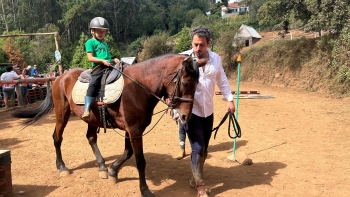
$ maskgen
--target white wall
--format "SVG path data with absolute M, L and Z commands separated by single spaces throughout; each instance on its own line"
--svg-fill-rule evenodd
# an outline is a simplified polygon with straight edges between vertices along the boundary
M 229 0 L 228 3 L 230 4 L 231 3 L 240 2 L 242 0 Z M 221 0 L 216 0 L 216 3 L 221 2 Z

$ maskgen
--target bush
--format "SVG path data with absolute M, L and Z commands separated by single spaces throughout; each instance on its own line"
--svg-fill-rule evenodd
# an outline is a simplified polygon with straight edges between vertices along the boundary
M 143 47 L 143 49 L 139 55 L 138 56 L 140 61 L 146 60 L 154 57 L 162 55 L 168 53 L 173 52 L 175 44 L 174 43 L 171 39 L 168 32 L 161 32 L 157 34 L 149 37 L 142 43 Z

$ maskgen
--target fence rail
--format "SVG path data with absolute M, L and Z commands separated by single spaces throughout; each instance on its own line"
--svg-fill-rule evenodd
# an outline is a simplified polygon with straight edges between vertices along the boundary
M 12 100 L 13 105 L 12 107 L 16 106 L 16 102 L 18 106 L 23 106 L 23 99 L 22 94 L 20 90 L 20 85 L 21 83 L 25 83 L 30 84 L 30 83 L 35 84 L 41 84 L 41 85 L 45 84 L 47 86 L 31 89 L 28 90 L 28 101 L 32 103 L 39 99 L 44 99 L 48 90 L 53 82 L 55 81 L 56 77 L 49 77 L 47 78 L 29 78 L 14 80 L 0 80 L 0 87 L 4 84 L 14 84 L 17 96 L 17 100 Z M 0 103 L 2 103 L 3 102 L 3 98 L 1 96 Z

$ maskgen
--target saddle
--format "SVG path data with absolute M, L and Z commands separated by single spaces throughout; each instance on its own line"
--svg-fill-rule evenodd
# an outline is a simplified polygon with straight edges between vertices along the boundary
M 100 121 L 103 122 L 104 128 L 104 132 L 106 133 L 107 124 L 111 124 L 108 112 L 106 109 L 108 106 L 108 104 L 112 104 L 116 102 L 120 98 L 124 85 L 124 79 L 121 75 L 123 68 L 124 62 L 120 62 L 114 66 L 113 69 L 109 68 L 105 69 L 99 73 L 93 73 L 93 70 L 90 69 L 82 72 L 78 78 L 73 88 L 72 93 L 72 98 L 74 103 L 79 104 L 84 104 L 84 97 L 86 96 L 86 92 L 88 88 L 90 79 L 92 75 L 102 74 L 101 87 L 97 97 L 97 103 L 100 115 Z M 98 128 L 97 133 L 99 133 L 100 128 Z
M 84 97 L 86 96 L 86 92 L 88 88 L 91 77 L 91 73 L 94 74 L 102 74 L 101 85 L 100 92 L 99 92 L 97 101 L 106 104 L 111 104 L 115 102 L 120 98 L 124 85 L 124 80 L 121 75 L 123 68 L 124 62 L 120 62 L 114 66 L 113 69 L 108 68 L 104 69 L 101 73 L 94 73 L 91 69 L 83 71 L 78 78 L 73 88 L 72 95 L 73 102 L 77 104 L 84 104 Z

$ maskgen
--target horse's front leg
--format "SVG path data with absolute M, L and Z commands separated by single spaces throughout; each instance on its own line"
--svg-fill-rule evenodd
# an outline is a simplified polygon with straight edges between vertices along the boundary
M 118 178 L 118 174 L 123 163 L 129 159 L 133 154 L 133 150 L 131 144 L 128 133 L 126 131 L 125 138 L 125 148 L 123 154 L 110 165 L 110 172 L 108 173 L 109 179 L 110 180 L 115 183 L 116 183 Z
M 143 197 L 154 197 L 154 195 L 149 189 L 146 182 L 145 175 L 146 161 L 144 157 L 143 150 L 143 142 L 142 137 L 137 137 L 139 138 L 131 138 L 131 143 L 134 151 L 136 162 L 137 167 L 139 174 L 139 184 L 141 193 Z
M 106 179 L 108 178 L 107 174 L 108 172 L 108 168 L 106 167 L 104 158 L 103 158 L 97 145 L 97 127 L 95 127 L 88 125 L 88 128 L 86 136 L 96 158 L 99 168 L 99 177 Z

